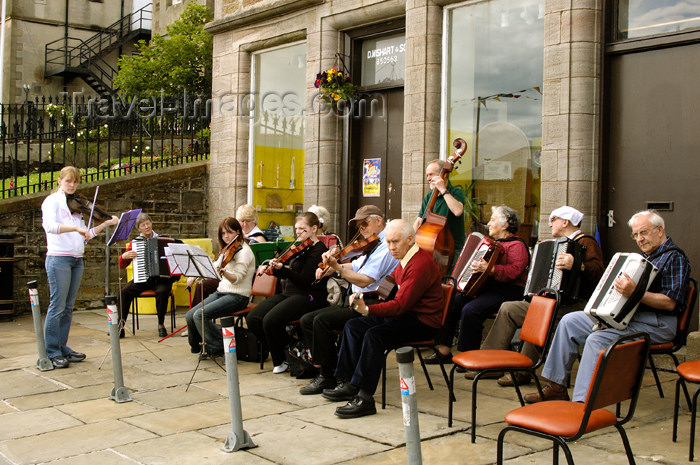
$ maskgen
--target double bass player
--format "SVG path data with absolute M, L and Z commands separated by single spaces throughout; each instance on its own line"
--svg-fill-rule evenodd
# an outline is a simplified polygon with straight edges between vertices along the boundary
M 427 164 L 425 172 L 431 191 L 424 197 L 419 215 L 412 226 L 416 232 L 416 242 L 423 247 L 420 239 L 421 233 L 421 227 L 429 210 L 434 214 L 446 217 L 445 232 L 449 233 L 454 241 L 454 250 L 453 255 L 449 257 L 450 263 L 454 263 L 454 258 L 458 257 L 464 244 L 466 236 L 465 231 L 464 205 L 465 199 L 462 189 L 451 184 L 448 177 L 443 178 L 441 174 L 445 166 L 445 160 L 435 159 Z M 435 194 L 438 197 L 430 210 L 431 197 Z

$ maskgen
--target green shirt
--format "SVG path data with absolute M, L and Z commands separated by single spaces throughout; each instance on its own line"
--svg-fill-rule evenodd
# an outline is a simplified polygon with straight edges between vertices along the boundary
M 458 257 L 466 239 L 464 210 L 460 216 L 455 216 L 449 208 L 445 200 L 443 195 L 438 195 L 437 199 L 432 211 L 436 214 L 447 217 L 447 226 L 454 240 L 455 246 L 455 259 Z M 450 194 L 464 206 L 465 200 L 464 194 L 461 188 L 451 185 L 448 181 L 447 189 Z M 423 198 L 422 206 L 419 215 L 422 217 L 429 203 L 432 192 L 430 192 Z

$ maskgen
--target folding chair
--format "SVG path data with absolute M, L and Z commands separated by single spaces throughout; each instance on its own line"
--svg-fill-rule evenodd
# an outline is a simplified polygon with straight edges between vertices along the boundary
M 539 295 L 533 296 L 531 301 L 519 336 L 520 342 L 519 351 L 503 350 L 475 350 L 458 353 L 452 359 L 454 365 L 450 373 L 449 387 L 450 393 L 448 411 L 448 426 L 452 426 L 454 392 L 454 374 L 458 365 L 477 373 L 472 382 L 471 423 L 471 443 L 476 441 L 476 433 L 477 383 L 485 373 L 507 371 L 514 380 L 516 371 L 528 371 L 535 380 L 538 390 L 542 396 L 541 385 L 535 371 L 544 361 L 548 346 L 551 341 L 560 300 L 558 291 L 548 288 L 540 291 Z M 526 342 L 531 343 L 541 349 L 539 358 L 535 363 L 527 356 L 521 353 L 522 345 Z M 524 402 L 518 383 L 513 383 L 522 406 Z
M 676 369 L 679 365 L 679 361 L 675 354 L 679 350 L 686 344 L 688 334 L 690 330 L 690 324 L 697 302 L 697 281 L 690 277 L 688 286 L 687 305 L 678 316 L 677 321 L 677 329 L 676 334 L 673 340 L 665 343 L 651 343 L 648 360 L 660 397 L 664 397 L 663 391 L 652 356 L 655 355 L 668 355 L 673 359 Z M 691 403 L 687 388 L 683 385 L 688 407 L 691 408 Z
M 696 360 L 683 363 L 677 366 L 677 372 L 679 377 L 676 383 L 674 403 L 673 429 L 672 440 L 676 443 L 677 435 L 678 414 L 680 387 L 682 386 L 685 392 L 687 398 L 688 394 L 686 383 L 692 383 L 698 385 L 693 397 L 691 406 L 689 406 L 691 413 L 690 441 L 689 448 L 689 461 L 693 462 L 694 456 L 695 431 L 698 397 L 700 394 L 700 361 Z
M 412 342 L 404 344 L 404 346 L 410 346 L 417 349 L 417 353 L 430 390 L 434 389 L 420 350 L 422 348 L 431 348 L 434 352 L 439 362 L 444 379 L 449 389 L 449 383 L 446 371 L 443 363 L 439 356 L 438 349 L 438 343 L 435 338 L 430 340 Z M 442 284 L 443 295 L 445 303 L 443 308 L 442 323 L 444 325 L 451 303 L 453 297 L 456 281 L 450 276 L 444 276 L 443 281 L 452 281 L 454 284 Z M 382 373 L 382 409 L 385 409 L 386 403 L 386 358 L 393 349 L 385 351 L 384 362 Z
M 139 319 L 138 302 L 140 298 L 154 298 L 155 300 L 156 295 L 154 290 L 145 290 L 134 298 L 131 309 L 132 317 L 132 333 L 135 333 L 136 329 L 139 329 Z M 175 299 L 172 289 L 168 297 L 169 301 L 171 326 L 170 332 L 171 334 L 176 326 L 175 305 Z
M 641 385 L 650 343 L 648 334 L 639 332 L 624 335 L 615 340 L 607 349 L 601 350 L 587 395 L 585 403 L 569 401 L 544 401 L 518 408 L 510 412 L 504 417 L 508 425 L 499 433 L 497 447 L 497 461 L 499 465 L 503 463 L 503 446 L 505 434 L 510 431 L 516 431 L 553 441 L 553 463 L 557 465 L 559 446 L 563 449 L 569 465 L 573 465 L 573 458 L 566 442 L 576 441 L 585 434 L 607 427 L 613 426 L 619 431 L 630 465 L 636 463 L 623 425 L 631 419 L 635 410 Z M 619 420 L 615 413 L 606 408 L 623 402 L 629 400 L 626 415 Z

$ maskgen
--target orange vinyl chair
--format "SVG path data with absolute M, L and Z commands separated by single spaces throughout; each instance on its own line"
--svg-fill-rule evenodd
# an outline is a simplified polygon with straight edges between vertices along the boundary
M 660 397 L 664 397 L 663 391 L 652 356 L 655 355 L 668 355 L 673 359 L 675 368 L 679 366 L 679 361 L 675 354 L 679 350 L 686 344 L 688 334 L 690 330 L 690 323 L 695 312 L 695 308 L 697 303 L 697 281 L 690 277 L 688 289 L 687 305 L 678 316 L 677 321 L 677 329 L 676 334 L 673 340 L 665 343 L 651 343 L 648 361 L 653 374 Z M 685 385 L 683 385 L 684 391 L 689 409 L 691 408 L 691 403 L 689 394 Z
M 278 282 L 278 278 L 272 275 L 268 275 L 263 271 L 267 268 L 267 264 L 261 264 L 257 269 L 256 275 L 254 277 L 251 290 L 251 300 L 246 308 L 235 312 L 231 315 L 235 317 L 235 325 L 242 326 L 244 317 L 258 304 L 252 300 L 255 296 L 268 297 L 275 295 Z M 258 350 L 260 357 L 260 369 L 264 368 L 263 350 L 262 341 L 258 341 Z
M 631 419 L 635 411 L 644 373 L 650 342 L 648 334 L 639 332 L 623 335 L 611 343 L 608 348 L 600 352 L 587 395 L 585 403 L 569 401 L 544 401 L 518 408 L 509 412 L 504 418 L 508 425 L 499 433 L 497 448 L 497 464 L 503 464 L 503 445 L 506 432 L 516 431 L 553 441 L 553 463 L 557 465 L 559 446 L 563 449 L 569 465 L 573 465 L 573 458 L 567 443 L 578 440 L 585 434 L 607 427 L 615 427 L 620 434 L 630 465 L 636 463 L 623 425 Z M 626 415 L 620 419 L 607 407 L 621 403 L 629 400 Z
M 139 321 L 138 302 L 140 298 L 155 298 L 155 290 L 147 290 L 142 292 L 134 298 L 133 303 L 131 308 L 132 316 L 132 332 L 135 334 L 136 329 L 139 329 Z M 171 334 L 176 326 L 175 309 L 175 297 L 171 288 L 169 298 L 170 308 L 171 324 L 171 328 L 170 332 Z
M 694 461 L 694 451 L 696 416 L 697 412 L 698 398 L 700 394 L 700 360 L 684 362 L 676 367 L 679 377 L 676 384 L 674 403 L 673 430 L 672 439 L 675 443 L 677 439 L 677 430 L 680 387 L 682 386 L 687 397 L 688 393 L 686 383 L 692 383 L 698 385 L 692 400 L 692 406 L 689 407 L 691 411 L 690 443 L 689 446 L 689 461 Z
M 420 350 L 422 348 L 431 348 L 435 353 L 440 365 L 444 380 L 449 388 L 449 383 L 447 374 L 444 365 L 439 356 L 438 349 L 438 343 L 436 339 L 411 342 L 404 345 L 417 349 L 417 353 L 430 390 L 434 389 Z M 455 284 L 455 279 L 450 276 L 445 276 L 442 280 L 454 282 L 451 284 L 442 283 L 442 287 L 445 303 L 443 308 L 442 323 L 444 325 L 454 294 Z M 382 409 L 385 409 L 386 403 L 386 358 L 392 350 L 387 350 L 384 355 L 384 363 L 382 373 Z
M 470 370 L 478 372 L 472 382 L 471 423 L 471 442 L 475 444 L 476 434 L 477 384 L 484 374 L 490 372 L 507 372 L 515 379 L 514 373 L 520 371 L 527 371 L 535 380 L 538 390 L 542 396 L 541 385 L 535 371 L 544 362 L 546 352 L 553 335 L 556 314 L 559 308 L 560 299 L 558 291 L 551 289 L 542 289 L 538 295 L 532 297 L 520 334 L 520 351 L 524 342 L 529 342 L 540 348 L 540 358 L 534 363 L 530 358 L 519 351 L 503 350 L 472 350 L 459 353 L 452 357 L 454 364 L 450 373 L 449 387 L 450 393 L 448 411 L 448 426 L 452 426 L 454 394 L 454 374 L 458 365 Z M 520 404 L 525 405 L 518 383 L 514 383 Z

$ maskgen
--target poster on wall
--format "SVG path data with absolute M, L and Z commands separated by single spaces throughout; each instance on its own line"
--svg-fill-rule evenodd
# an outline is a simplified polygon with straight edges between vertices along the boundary
M 381 158 L 371 158 L 369 159 L 364 159 L 363 166 L 362 187 L 363 197 L 380 197 L 380 185 L 381 163 Z

